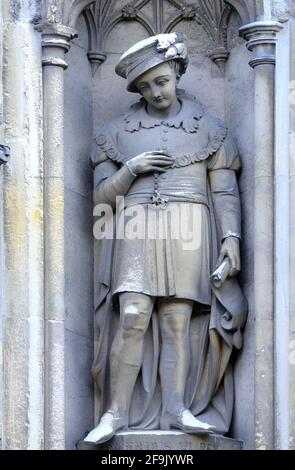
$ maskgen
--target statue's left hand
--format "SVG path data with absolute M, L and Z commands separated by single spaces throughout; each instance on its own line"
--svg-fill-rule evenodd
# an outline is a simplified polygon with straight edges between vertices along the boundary
M 230 261 L 231 267 L 229 274 L 232 277 L 236 275 L 241 269 L 240 256 L 240 240 L 236 237 L 232 236 L 225 238 L 222 244 L 217 264 L 218 267 L 222 262 L 225 257 L 228 257 Z

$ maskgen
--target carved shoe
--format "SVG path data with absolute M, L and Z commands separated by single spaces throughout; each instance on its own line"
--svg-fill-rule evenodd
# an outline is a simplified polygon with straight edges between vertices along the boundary
M 111 439 L 119 429 L 127 429 L 127 418 L 125 417 L 116 416 L 115 412 L 111 409 L 102 416 L 100 421 L 97 427 L 90 431 L 88 435 L 85 437 L 84 442 L 89 443 L 96 444 L 100 444 L 105 442 Z
M 179 415 L 174 415 L 167 412 L 161 417 L 160 426 L 162 430 L 168 430 L 171 428 L 175 428 L 180 429 L 186 433 L 197 434 L 211 434 L 217 431 L 216 430 L 215 427 L 208 424 L 197 419 L 193 415 L 189 410 L 184 408 Z

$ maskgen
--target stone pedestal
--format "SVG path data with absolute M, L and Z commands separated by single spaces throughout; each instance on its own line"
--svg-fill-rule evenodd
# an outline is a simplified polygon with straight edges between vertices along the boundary
M 152 451 L 159 450 L 163 450 L 167 451 L 174 450 L 183 450 L 187 451 L 198 450 L 243 450 L 243 442 L 239 440 L 228 438 L 218 435 L 213 435 L 207 436 L 187 434 L 177 431 L 130 431 L 128 432 L 120 432 L 112 440 L 100 445 L 90 444 L 80 441 L 77 446 L 77 450 L 148 450 Z

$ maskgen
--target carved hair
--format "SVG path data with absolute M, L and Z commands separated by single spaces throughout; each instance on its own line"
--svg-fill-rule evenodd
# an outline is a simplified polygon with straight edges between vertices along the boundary
M 172 60 L 168 61 L 169 66 L 174 69 L 176 76 L 177 80 L 180 80 L 181 77 L 184 73 L 183 67 L 180 61 L 176 60 Z

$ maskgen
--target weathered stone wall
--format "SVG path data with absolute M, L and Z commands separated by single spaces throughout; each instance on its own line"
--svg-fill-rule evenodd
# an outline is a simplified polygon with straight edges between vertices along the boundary
M 43 387 L 44 334 L 43 245 L 43 227 L 42 122 L 42 72 L 39 34 L 34 29 L 34 25 L 30 21 L 35 15 L 34 5 L 3 2 L 2 6 L 3 22 L 3 103 L 5 123 L 4 130 L 4 142 L 11 147 L 12 159 L 1 170 L 3 174 L 3 236 L 0 243 L 5 249 L 3 280 L 3 367 L 3 447 L 13 449 L 42 448 L 44 430 L 43 417 L 44 402 Z
M 242 272 L 240 280 L 249 303 L 249 313 L 244 335 L 244 343 L 243 350 L 237 355 L 234 368 L 235 388 L 235 402 L 234 417 L 232 427 L 232 435 L 244 441 L 246 449 L 254 449 L 254 419 L 253 414 L 248 412 L 250 403 L 254 403 L 254 345 L 255 337 L 253 307 L 253 252 L 254 222 L 253 218 L 254 190 L 253 178 L 254 172 L 253 134 L 254 130 L 253 116 L 254 108 L 254 96 L 253 92 L 254 82 L 254 71 L 249 67 L 250 53 L 246 49 L 244 41 L 239 40 L 236 35 L 231 41 L 232 48 L 226 69 L 225 86 L 225 121 L 232 132 L 240 153 L 242 162 L 242 170 L 240 175 L 239 184 L 242 206 L 242 232 L 243 236 L 242 243 Z M 231 23 L 235 23 L 239 20 L 234 13 Z
M 65 73 L 65 237 L 65 362 L 66 366 L 65 379 L 65 403 L 66 449 L 74 449 L 74 444 L 84 435 L 85 431 L 93 426 L 93 415 L 94 405 L 93 382 L 90 372 L 93 355 L 93 239 L 92 228 L 93 224 L 92 169 L 89 162 L 91 151 L 93 130 L 92 115 L 92 77 L 90 65 L 87 58 L 88 44 L 88 37 L 84 19 L 81 16 L 76 26 L 80 36 L 72 42 L 71 48 L 66 57 L 69 66 Z
M 0 169 L 0 435 L 2 439 L 2 406 L 3 376 L 2 372 L 3 366 L 3 355 L 2 332 L 3 302 L 3 206 L 2 208 L 3 194 L 2 169 Z M 4 142 L 3 105 L 3 86 L 2 82 L 3 58 L 3 24 L 2 11 L 0 8 L 0 142 Z

